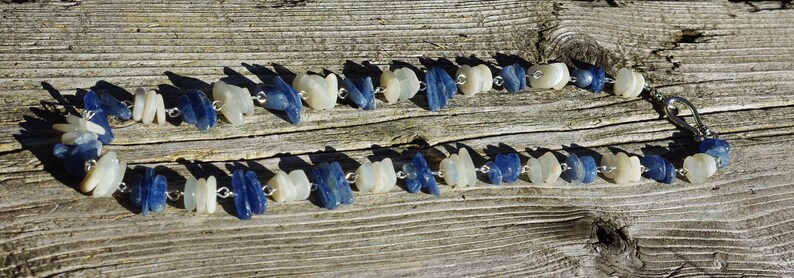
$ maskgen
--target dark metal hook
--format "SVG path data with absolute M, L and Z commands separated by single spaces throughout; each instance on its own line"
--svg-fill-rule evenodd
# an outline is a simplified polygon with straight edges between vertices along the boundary
M 692 103 L 691 103 L 686 99 L 682 97 L 668 97 L 663 99 L 664 111 L 668 118 L 677 125 L 688 130 L 694 134 L 697 141 L 701 141 L 706 138 L 716 138 L 717 134 L 711 130 L 708 126 L 704 125 L 697 110 Z M 695 126 L 690 125 L 686 120 L 678 115 L 679 108 L 675 105 L 679 103 L 690 110 L 695 122 Z

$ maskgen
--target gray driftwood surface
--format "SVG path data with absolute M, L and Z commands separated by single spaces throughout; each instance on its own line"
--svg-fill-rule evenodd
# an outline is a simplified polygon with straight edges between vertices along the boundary
M 786 2 L 457 1 L 337 0 L 333 1 L 134 1 L 69 1 L 0 3 L 0 276 L 361 276 L 627 276 L 794 276 L 794 148 L 794 13 Z M 594 184 L 573 185 L 560 180 L 552 185 L 531 185 L 525 175 L 515 185 L 491 186 L 481 181 L 477 187 L 461 189 L 442 188 L 441 198 L 397 190 L 387 194 L 355 195 L 355 203 L 330 212 L 309 201 L 269 204 L 267 214 L 245 222 L 235 218 L 230 200 L 214 215 L 194 215 L 172 202 L 164 212 L 144 217 L 131 209 L 126 195 L 97 199 L 80 194 L 50 150 L 61 135 L 49 128 L 63 117 L 48 104 L 82 103 L 75 95 L 90 88 L 128 100 L 136 86 L 160 90 L 171 107 L 182 89 L 206 89 L 219 79 L 251 88 L 276 76 L 307 71 L 379 76 L 378 69 L 395 63 L 421 68 L 442 64 L 452 73 L 459 64 L 475 63 L 481 59 L 496 68 L 509 63 L 586 62 L 604 66 L 610 75 L 625 66 L 639 71 L 664 94 L 685 96 L 701 110 L 705 122 L 732 144 L 732 164 L 701 185 L 680 181 L 668 186 L 647 180 L 619 186 L 599 178 Z M 322 161 L 340 161 L 349 172 L 365 161 L 392 157 L 398 167 L 417 151 L 425 154 L 434 170 L 449 151 L 465 146 L 476 152 L 475 163 L 480 165 L 497 154 L 518 150 L 523 162 L 550 149 L 559 156 L 623 150 L 635 154 L 661 154 L 678 165 L 697 148 L 690 136 L 675 127 L 646 99 L 629 100 L 567 87 L 561 91 L 531 89 L 514 95 L 496 90 L 471 97 L 457 96 L 443 112 L 428 112 L 422 93 L 411 101 L 362 112 L 342 102 L 330 112 L 305 111 L 302 124 L 290 125 L 279 115 L 261 108 L 239 128 L 223 122 L 206 134 L 177 122 L 165 126 L 113 121 L 116 140 L 104 149 L 115 151 L 132 166 L 160 166 L 172 189 L 181 189 L 187 175 L 218 175 L 220 185 L 230 184 L 229 169 L 251 167 L 265 182 L 278 170 L 308 169 Z

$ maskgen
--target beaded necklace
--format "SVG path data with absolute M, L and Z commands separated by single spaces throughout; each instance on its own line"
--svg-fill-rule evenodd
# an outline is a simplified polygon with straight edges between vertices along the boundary
M 253 214 L 265 214 L 268 196 L 277 202 L 304 200 L 314 193 L 324 208 L 331 209 L 354 203 L 351 182 L 359 192 L 377 193 L 392 191 L 401 179 L 407 192 L 423 192 L 437 196 L 441 193 L 435 177 L 442 179 L 446 185 L 457 187 L 475 186 L 481 173 L 491 184 L 514 183 L 525 173 L 533 184 L 553 184 L 562 175 L 572 183 L 591 183 L 600 175 L 620 185 L 638 181 L 642 176 L 666 184 L 673 183 L 678 175 L 693 183 L 700 183 L 728 164 L 730 146 L 702 122 L 695 106 L 683 97 L 667 97 L 648 85 L 642 75 L 623 67 L 614 78 L 606 76 L 604 69 L 593 66 L 571 69 L 563 63 L 534 65 L 526 70 L 518 64 L 504 66 L 495 77 L 489 65 L 459 66 L 454 77 L 441 67 L 433 67 L 424 73 L 424 81 L 420 81 L 415 71 L 407 67 L 383 71 L 377 89 L 369 76 L 359 79 L 341 78 L 332 73 L 324 77 L 316 74 L 299 73 L 290 85 L 277 75 L 271 84 L 260 84 L 253 92 L 221 81 L 214 83 L 212 90 L 213 102 L 201 90 L 189 90 L 178 98 L 176 107 L 166 108 L 162 95 L 139 88 L 135 91 L 132 102 L 122 102 L 108 94 L 98 95 L 90 90 L 84 95 L 82 117 L 67 115 L 65 123 L 54 124 L 53 129 L 63 132 L 60 143 L 53 148 L 55 156 L 61 159 L 68 173 L 83 179 L 78 189 L 95 197 L 110 196 L 117 192 L 129 194 L 131 202 L 144 216 L 150 211 L 161 212 L 168 200 L 175 201 L 182 199 L 185 209 L 202 213 L 216 212 L 218 198 L 233 198 L 237 218 L 250 219 Z M 561 163 L 550 151 L 537 158 L 531 157 L 523 166 L 517 153 L 500 154 L 480 167 L 475 166 L 467 149 L 463 148 L 441 161 L 437 171 L 432 171 L 420 152 L 396 171 L 391 158 L 364 163 L 353 172 L 345 172 L 338 162 L 321 162 L 307 173 L 302 170 L 280 171 L 263 185 L 254 171 L 234 170 L 231 176 L 231 187 L 219 186 L 215 177 L 202 178 L 188 177 L 182 191 L 168 190 L 166 177 L 155 174 L 153 168 L 144 167 L 143 174 L 134 174 L 130 186 L 123 182 L 128 167 L 113 150 L 102 154 L 102 146 L 111 142 L 114 137 L 107 117 L 153 124 L 166 124 L 167 117 L 177 118 L 206 132 L 217 124 L 219 112 L 232 125 L 244 124 L 244 117 L 255 113 L 255 102 L 263 107 L 286 114 L 286 119 L 294 125 L 300 122 L 303 103 L 315 110 L 331 110 L 341 98 L 364 110 L 376 109 L 376 94 L 382 94 L 387 103 L 404 102 L 424 90 L 430 112 L 443 109 L 458 92 L 470 96 L 500 87 L 513 94 L 532 88 L 559 90 L 569 84 L 596 93 L 602 93 L 606 83 L 612 83 L 614 95 L 632 99 L 645 93 L 674 124 L 691 132 L 699 145 L 698 152 L 685 158 L 682 168 L 676 169 L 671 162 L 657 155 L 647 155 L 641 158 L 621 152 L 604 154 L 598 166 L 593 157 L 571 154 Z M 691 125 L 678 114 L 680 108 L 689 109 L 696 125 Z

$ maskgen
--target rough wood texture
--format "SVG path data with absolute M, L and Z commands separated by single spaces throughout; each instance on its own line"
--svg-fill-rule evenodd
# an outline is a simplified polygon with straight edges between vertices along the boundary
M 794 276 L 793 208 L 794 66 L 794 14 L 786 2 L 459 1 L 166 1 L 137 0 L 0 3 L 0 235 L 0 276 L 218 276 L 302 275 L 345 276 L 650 276 Z M 79 102 L 74 96 L 78 89 L 92 88 L 128 99 L 134 87 L 158 88 L 172 104 L 182 88 L 205 88 L 218 79 L 251 87 L 278 74 L 324 70 L 351 75 L 372 74 L 394 62 L 415 67 L 472 63 L 480 59 L 496 66 L 514 62 L 581 61 L 603 65 L 612 74 L 625 65 L 639 71 L 665 94 L 685 96 L 701 109 L 705 121 L 733 144 L 732 164 L 702 185 L 679 181 L 671 186 L 646 181 L 622 187 L 600 179 L 592 185 L 530 185 L 524 177 L 515 185 L 497 187 L 485 185 L 463 190 L 444 188 L 440 198 L 400 191 L 376 195 L 355 194 L 356 204 L 330 212 L 308 201 L 269 205 L 268 214 L 245 222 L 234 218 L 229 201 L 214 216 L 193 215 L 172 204 L 164 212 L 143 217 L 131 211 L 126 197 L 95 199 L 80 194 L 50 150 L 59 135 L 48 127 L 63 116 L 46 108 L 49 103 Z M 629 100 L 567 88 L 558 92 L 534 90 L 513 95 L 497 91 L 452 100 L 449 108 L 435 114 L 427 111 L 421 95 L 412 102 L 380 106 L 368 113 L 340 104 L 331 112 L 306 111 L 302 124 L 289 126 L 281 117 L 261 109 L 240 128 L 222 124 L 206 134 L 182 125 L 157 126 L 115 122 L 117 139 L 105 149 L 115 150 L 131 165 L 163 165 L 172 189 L 180 189 L 188 174 L 219 176 L 219 184 L 229 184 L 230 163 L 239 162 L 267 179 L 278 169 L 307 169 L 319 161 L 336 160 L 352 171 L 363 161 L 392 157 L 398 165 L 417 151 L 427 154 L 434 166 L 453 148 L 464 146 L 476 152 L 477 165 L 498 153 L 519 150 L 523 161 L 548 149 L 562 155 L 615 151 L 662 154 L 679 165 L 695 148 L 690 136 L 673 127 L 647 100 Z

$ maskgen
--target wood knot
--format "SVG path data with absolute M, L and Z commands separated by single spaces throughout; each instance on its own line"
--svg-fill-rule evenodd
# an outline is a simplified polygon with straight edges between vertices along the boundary
M 625 227 L 621 228 L 611 221 L 597 220 L 592 225 L 591 239 L 593 250 L 598 253 L 603 258 L 605 263 L 618 269 L 623 269 L 627 267 L 638 269 L 642 267 L 643 263 L 637 255 L 638 251 L 638 247 L 635 241 L 628 236 Z

